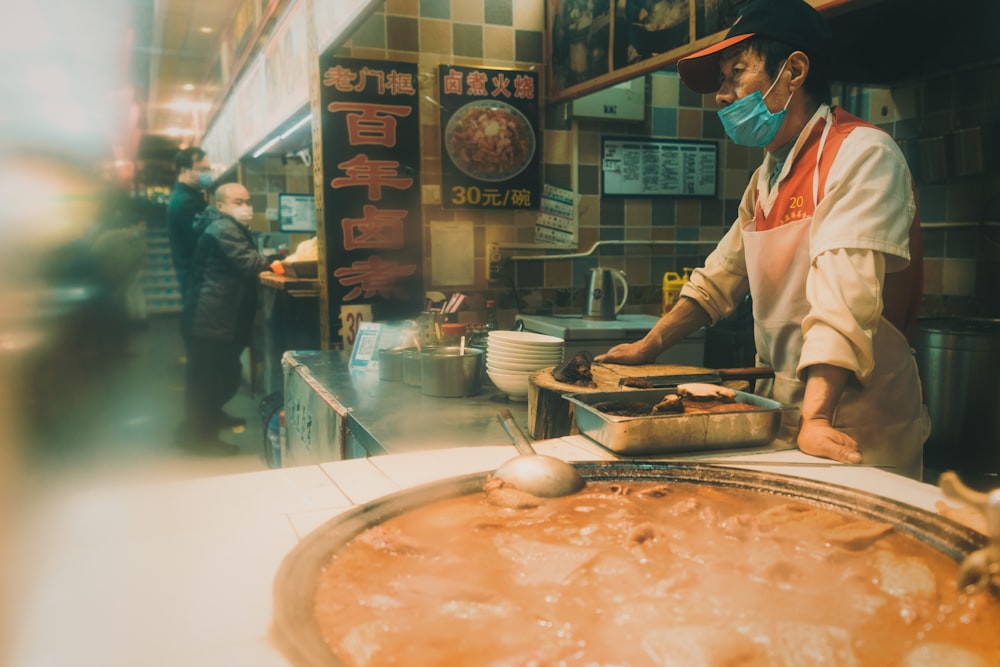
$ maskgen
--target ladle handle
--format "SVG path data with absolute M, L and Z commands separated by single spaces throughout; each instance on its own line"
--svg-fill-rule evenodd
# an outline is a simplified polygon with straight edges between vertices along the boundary
M 497 416 L 498 420 L 512 441 L 518 452 L 522 455 L 534 455 L 536 454 L 527 437 L 517 424 L 511 412 L 507 409 L 502 409 Z

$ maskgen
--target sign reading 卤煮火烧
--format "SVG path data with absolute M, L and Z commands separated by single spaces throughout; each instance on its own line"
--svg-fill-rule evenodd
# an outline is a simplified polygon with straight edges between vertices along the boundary
M 537 209 L 539 205 L 541 148 L 537 130 L 539 110 L 538 76 L 536 72 L 442 65 L 440 69 L 440 103 L 442 155 L 442 203 L 444 207 L 487 210 L 514 209 Z

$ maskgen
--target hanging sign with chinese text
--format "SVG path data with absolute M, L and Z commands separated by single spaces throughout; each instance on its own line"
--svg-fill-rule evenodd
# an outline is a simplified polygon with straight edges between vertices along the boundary
M 344 305 L 371 304 L 375 320 L 406 318 L 418 312 L 423 301 L 419 165 L 420 167 L 417 65 L 409 63 L 341 58 L 326 53 L 320 61 L 322 114 L 326 269 L 330 313 L 339 313 Z
M 441 65 L 440 70 L 440 91 L 442 162 L 442 203 L 445 208 L 502 209 L 537 209 L 539 204 L 541 147 L 537 131 L 539 114 L 538 75 L 534 72 Z

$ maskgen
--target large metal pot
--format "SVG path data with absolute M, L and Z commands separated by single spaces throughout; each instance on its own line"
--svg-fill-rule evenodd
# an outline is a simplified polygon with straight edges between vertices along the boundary
M 914 346 L 926 403 L 931 419 L 931 435 L 925 447 L 925 465 L 936 470 L 952 469 L 958 471 L 967 484 L 985 489 L 1000 486 L 1000 363 L 1000 319 L 969 318 L 919 320 Z
M 484 472 L 454 478 L 396 493 L 356 507 L 330 520 L 305 538 L 286 556 L 277 573 L 274 585 L 274 611 L 272 637 L 290 662 L 299 667 L 341 665 L 323 641 L 315 622 L 313 603 L 321 573 L 334 554 L 361 532 L 417 507 L 445 499 L 480 491 L 490 474 Z M 670 463 L 616 461 L 574 463 L 584 479 L 598 481 L 633 481 L 686 482 L 753 491 L 813 502 L 863 518 L 890 523 L 957 561 L 988 543 L 985 536 L 949 519 L 890 499 L 832 484 L 768 473 L 693 463 Z

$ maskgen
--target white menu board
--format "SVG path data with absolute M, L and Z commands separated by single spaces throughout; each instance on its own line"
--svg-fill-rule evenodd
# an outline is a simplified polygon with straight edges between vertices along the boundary
M 717 143 L 709 141 L 652 139 L 628 137 L 624 138 L 602 138 L 602 195 L 650 197 L 661 196 L 690 197 L 714 197 L 717 193 Z

